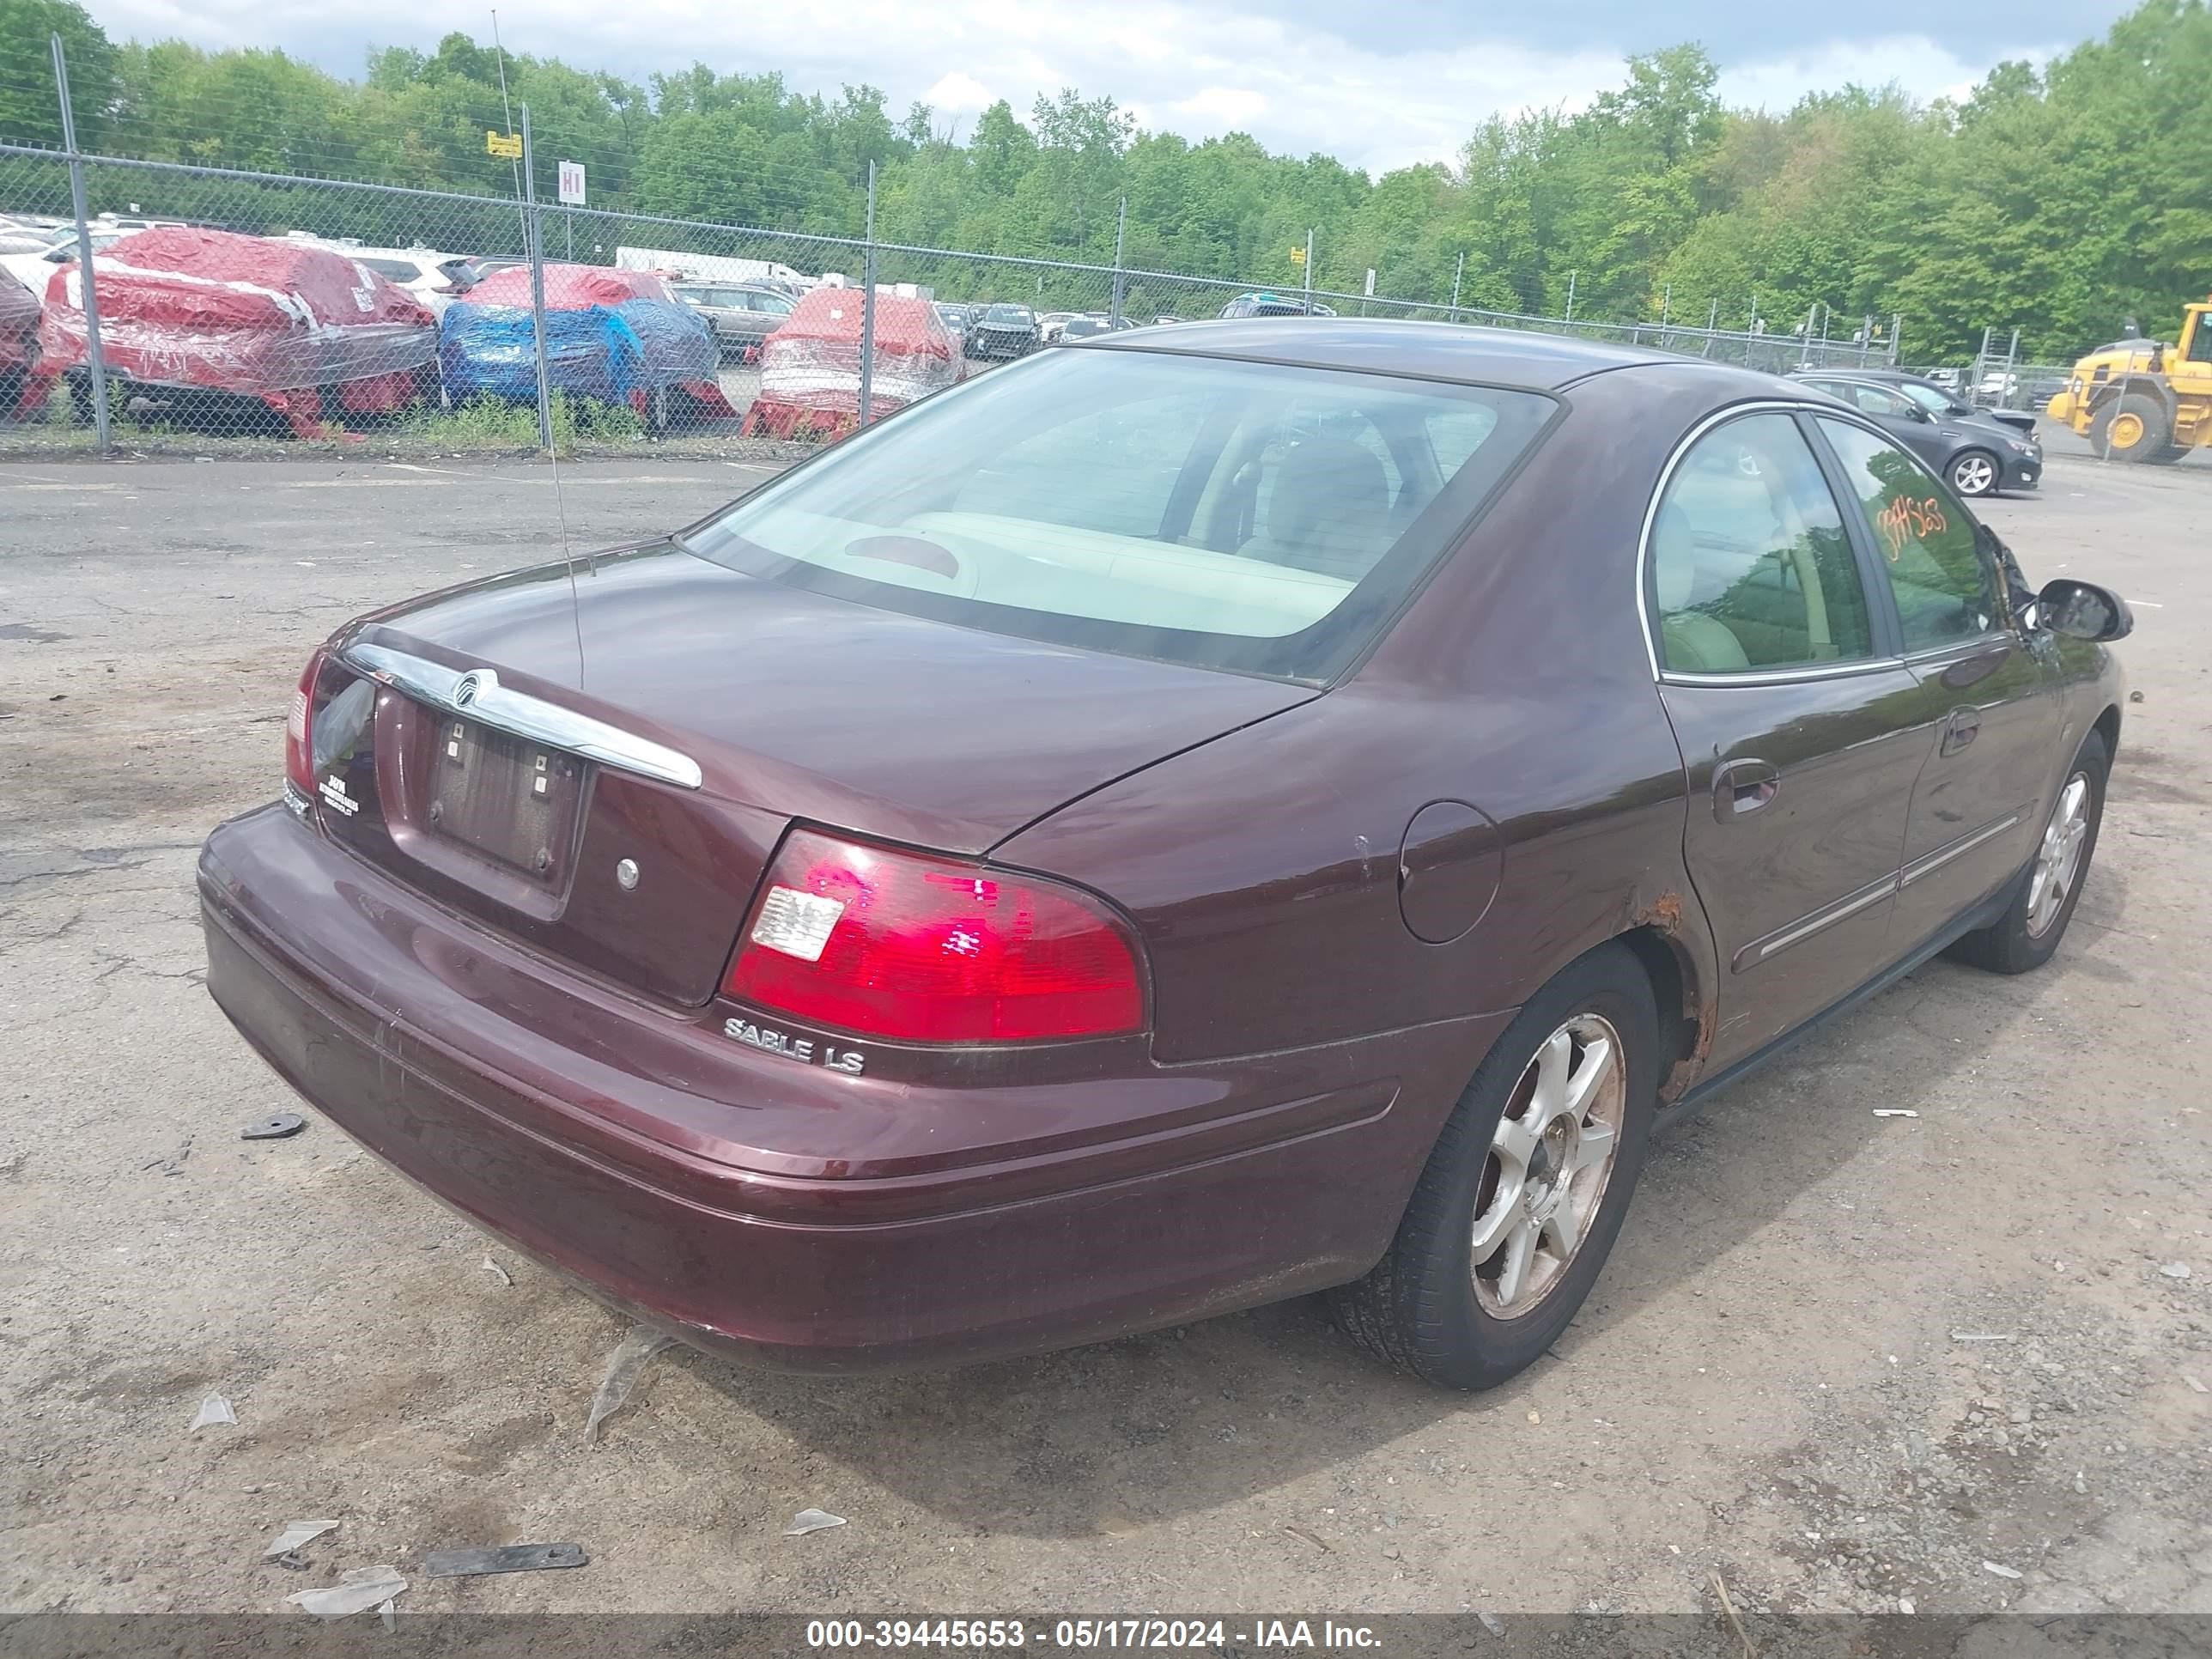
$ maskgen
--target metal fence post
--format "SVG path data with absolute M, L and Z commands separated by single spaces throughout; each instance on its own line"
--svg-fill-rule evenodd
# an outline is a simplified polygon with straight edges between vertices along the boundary
M 1110 306 L 1110 319 L 1117 327 L 1122 319 L 1125 293 L 1124 255 L 1127 210 L 1127 198 L 1123 195 L 1121 198 L 1118 210 L 1114 273 Z
M 96 279 L 89 228 L 83 161 L 76 142 L 63 40 L 58 33 L 51 36 L 51 52 L 56 76 L 64 143 L 67 156 L 78 244 L 78 281 L 86 327 L 87 357 L 97 445 L 101 454 L 111 448 L 110 410 L 96 295 Z
M 1709 358 L 1717 329 L 1717 316 L 1718 301 L 1717 297 L 1711 301 L 1709 310 L 1709 319 L 1701 355 Z
M 1578 271 L 1571 271 L 1563 323 L 1571 324 Z
M 1901 322 L 1901 313 L 1893 313 L 1889 343 L 1888 362 L 1894 367 L 1900 360 Z
M 874 349 L 877 265 L 875 232 L 877 166 L 872 159 L 868 167 L 865 234 L 864 285 L 859 390 L 858 424 L 864 428 L 872 422 L 872 360 Z
M 1310 227 L 1306 234 L 1305 245 L 1306 258 L 1304 264 L 1306 313 L 1311 315 L 1314 283 L 1314 264 L 1313 260 L 1314 231 Z
M 532 276 L 532 299 L 538 422 L 541 445 L 550 454 L 555 447 L 547 361 L 541 219 L 535 201 L 530 114 L 526 102 L 520 106 L 522 147 L 521 172 L 525 194 L 526 251 L 530 260 Z
M 1455 313 L 1459 307 L 1464 269 L 1465 252 L 1462 249 L 1457 257 L 1452 293 L 1451 309 Z

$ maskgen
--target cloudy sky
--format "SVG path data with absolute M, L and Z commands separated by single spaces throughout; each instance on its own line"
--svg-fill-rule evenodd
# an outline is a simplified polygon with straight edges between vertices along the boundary
M 2003 58 L 2042 58 L 2102 29 L 2128 8 L 2123 0 L 2021 0 L 1955 10 L 1916 0 L 1859 0 L 1856 5 L 1778 6 L 1772 0 L 1568 0 L 1568 3 L 1476 4 L 1465 0 L 512 0 L 499 18 L 507 47 L 637 77 L 697 58 L 722 71 L 780 70 L 794 88 L 833 93 L 841 82 L 866 81 L 886 88 L 896 112 L 919 98 L 966 130 L 977 109 L 1002 96 L 1024 112 L 1035 94 L 1066 86 L 1115 96 L 1149 126 L 1196 137 L 1243 129 L 1278 151 L 1323 150 L 1376 170 L 1452 155 L 1476 122 L 1491 112 L 1585 100 L 1618 79 L 1622 55 L 1694 38 L 1720 63 L 1729 101 L 1783 108 L 1808 89 L 1895 82 L 1922 98 L 1963 90 Z M 371 45 L 428 46 L 452 27 L 489 39 L 489 11 L 456 6 L 337 7 L 293 0 L 89 0 L 92 12 L 116 39 L 180 37 L 210 46 L 278 46 L 343 75 L 357 75 Z

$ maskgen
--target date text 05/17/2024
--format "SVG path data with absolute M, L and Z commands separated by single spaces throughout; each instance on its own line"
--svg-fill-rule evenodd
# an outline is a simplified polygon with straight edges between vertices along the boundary
M 1370 1626 L 1295 1618 L 1235 1620 L 1215 1619 L 1059 1619 L 1048 1624 L 1007 1619 L 811 1620 L 806 1628 L 807 1645 L 815 1649 L 943 1649 L 973 1651 L 1036 1648 L 1073 1650 L 1132 1650 L 1217 1651 L 1225 1642 L 1267 1652 L 1374 1650 L 1380 1640 Z

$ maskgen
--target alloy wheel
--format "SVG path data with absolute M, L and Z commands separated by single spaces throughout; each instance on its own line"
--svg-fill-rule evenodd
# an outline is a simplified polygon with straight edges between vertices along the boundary
M 1994 465 L 1987 459 L 1979 455 L 1970 455 L 1961 459 L 1953 470 L 1953 482 L 1961 493 L 1969 495 L 1979 495 L 1989 492 L 1994 487 L 1996 474 Z
M 2041 938 L 2055 922 L 2078 878 L 2088 831 L 2089 781 L 2079 771 L 2069 778 L 2057 799 L 2040 842 L 2030 878 L 2026 924 L 2030 938 Z
M 1615 1162 L 1626 1098 L 1627 1061 L 1618 1030 L 1603 1017 L 1586 1011 L 1566 1020 L 1540 1044 L 1513 1091 L 1494 1133 L 1477 1193 L 1470 1247 L 1474 1285 L 1481 1309 L 1494 1318 L 1518 1318 L 1542 1303 L 1565 1277 L 1595 1223 Z

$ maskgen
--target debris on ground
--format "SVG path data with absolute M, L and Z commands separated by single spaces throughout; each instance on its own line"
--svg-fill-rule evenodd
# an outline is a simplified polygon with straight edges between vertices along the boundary
M 641 1372 L 653 1358 L 672 1343 L 672 1338 L 646 1325 L 635 1325 L 611 1354 L 600 1384 L 593 1399 L 583 1432 L 586 1443 L 596 1441 L 600 1424 L 626 1402 Z
M 305 1612 L 323 1619 L 342 1618 L 380 1607 L 407 1589 L 407 1580 L 388 1564 L 347 1570 L 338 1584 L 300 1591 L 284 1598 Z
M 486 1254 L 481 1263 L 482 1268 L 496 1278 L 503 1287 L 511 1287 L 513 1283 L 510 1274 Z
M 396 1615 L 393 1600 L 388 1597 L 378 1606 L 377 1611 L 384 1630 L 388 1633 L 396 1632 Z
M 2008 1580 L 2017 1581 L 2024 1578 L 2024 1573 L 2019 1570 L 1985 1559 L 1981 1564 L 1985 1571 Z
M 1878 1118 L 1903 1118 L 1916 1119 L 1921 1115 L 1914 1109 L 1874 1109 L 1872 1115 Z
M 581 1547 L 574 1543 L 459 1547 L 432 1551 L 424 1560 L 424 1572 L 432 1578 L 581 1567 L 590 1559 Z
M 2192 1392 L 2200 1395 L 2212 1394 L 2212 1389 L 2209 1389 L 2205 1383 L 2194 1375 L 2184 1373 L 2182 1379 Z
M 190 1430 L 194 1433 L 204 1427 L 216 1425 L 235 1425 L 238 1421 L 231 1403 L 221 1393 L 210 1393 L 203 1400 Z
M 1286 1534 L 1324 1553 L 1334 1553 L 1334 1547 L 1315 1533 L 1294 1525 L 1286 1525 L 1281 1529 Z
M 2185 1262 L 2175 1261 L 2162 1264 L 2157 1268 L 2160 1275 L 2173 1280 L 2188 1280 L 2191 1276 L 2191 1269 Z
M 246 1125 L 240 1132 L 240 1139 L 246 1140 L 283 1139 L 299 1133 L 306 1126 L 306 1121 L 301 1115 L 290 1112 L 279 1112 L 258 1118 Z
M 262 1559 L 278 1557 L 298 1550 L 303 1546 L 325 1533 L 337 1528 L 340 1523 L 335 1520 L 293 1520 L 264 1549 Z
M 1741 1644 L 1745 1659 L 1757 1659 L 1755 1650 L 1729 1595 L 1723 1578 L 1717 1569 L 1710 1572 L 1710 1579 L 1730 1626 Z
M 848 1523 L 845 1518 L 818 1509 L 808 1508 L 797 1513 L 782 1533 L 786 1537 L 804 1535 L 817 1531 L 843 1526 Z
M 313 1565 L 312 1559 L 295 1549 L 273 1557 L 274 1564 L 287 1571 L 303 1571 L 310 1570 Z
M 1502 1637 L 1504 1633 L 1504 1624 L 1493 1613 L 1486 1610 L 1477 1609 L 1476 1617 L 1485 1630 L 1493 1636 Z
M 2008 1342 L 2015 1340 L 2011 1334 L 1973 1333 L 1955 1330 L 1950 1333 L 1951 1340 L 1965 1343 L 1983 1342 Z

